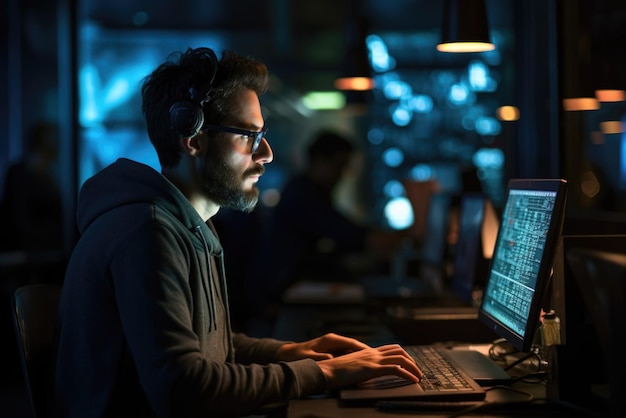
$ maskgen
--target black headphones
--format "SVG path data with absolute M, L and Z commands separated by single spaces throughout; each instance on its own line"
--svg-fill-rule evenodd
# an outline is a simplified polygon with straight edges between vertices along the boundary
M 216 55 L 210 48 L 198 48 L 197 53 L 210 58 L 213 62 L 213 71 L 208 86 L 204 89 L 205 93 L 200 93 L 193 87 L 189 88 L 190 99 L 176 102 L 169 109 L 170 126 L 174 133 L 180 138 L 191 138 L 197 135 L 201 129 L 204 123 L 204 118 L 203 107 L 210 99 L 209 93 L 217 72 L 218 62 Z

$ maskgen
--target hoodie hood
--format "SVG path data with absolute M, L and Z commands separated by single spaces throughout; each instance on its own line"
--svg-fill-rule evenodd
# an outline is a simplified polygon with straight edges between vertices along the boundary
M 99 217 L 108 212 L 127 205 L 141 203 L 153 204 L 168 212 L 192 232 L 199 229 L 202 231 L 212 255 L 221 255 L 222 248 L 218 240 L 182 192 L 165 177 L 152 168 L 144 164 L 122 158 L 99 172 L 85 182 L 79 196 L 77 208 L 77 224 L 81 234 Z

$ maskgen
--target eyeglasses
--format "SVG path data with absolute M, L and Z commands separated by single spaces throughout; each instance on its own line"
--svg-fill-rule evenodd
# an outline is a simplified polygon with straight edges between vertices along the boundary
M 206 124 L 202 126 L 204 130 L 209 130 L 225 132 L 237 134 L 245 136 L 249 138 L 254 138 L 250 151 L 253 155 L 257 151 L 260 145 L 261 141 L 264 137 L 268 129 L 264 128 L 258 132 L 223 126 Z

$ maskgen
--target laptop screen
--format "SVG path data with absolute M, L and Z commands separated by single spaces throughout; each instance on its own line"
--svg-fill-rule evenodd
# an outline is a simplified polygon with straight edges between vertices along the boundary
M 566 182 L 562 180 L 525 180 L 518 179 L 510 181 L 507 190 L 507 196 L 499 228 L 489 273 L 478 317 L 497 334 L 507 340 L 518 350 L 527 351 L 531 348 L 536 330 L 540 323 L 541 309 L 551 276 L 553 259 L 562 227 L 565 204 Z

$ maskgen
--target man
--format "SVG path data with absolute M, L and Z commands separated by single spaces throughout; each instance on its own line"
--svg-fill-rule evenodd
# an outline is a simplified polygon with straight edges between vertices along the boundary
M 253 294 L 258 294 L 265 288 L 269 300 L 279 298 L 283 291 L 297 280 L 323 278 L 327 280 L 340 277 L 344 279 L 350 275 L 342 263 L 342 257 L 350 253 L 365 252 L 367 240 L 368 228 L 353 221 L 341 213 L 336 207 L 334 197 L 335 189 L 342 178 L 355 151 L 355 146 L 346 138 L 332 131 L 323 130 L 317 133 L 307 149 L 307 163 L 303 171 L 291 178 L 284 187 L 278 204 L 273 208 L 268 237 L 268 244 L 260 254 L 259 263 L 263 271 L 253 275 L 262 274 L 266 283 L 249 283 L 249 288 L 259 287 Z
M 307 148 L 306 163 L 302 171 L 290 178 L 283 189 L 277 205 L 273 208 L 269 217 L 265 245 L 260 249 L 256 264 L 260 268 L 250 269 L 247 279 L 248 301 L 245 305 L 253 313 L 248 316 L 259 317 L 258 312 L 265 313 L 272 320 L 271 316 L 286 290 L 295 283 L 301 280 L 337 281 L 342 282 L 353 280 L 384 266 L 398 248 L 407 233 L 403 231 L 385 231 L 355 220 L 343 214 L 337 207 L 335 196 L 339 183 L 345 175 L 358 151 L 354 142 L 348 137 L 329 129 L 322 129 L 316 133 Z M 358 259 L 361 266 L 353 262 Z M 262 293 L 265 298 L 257 298 Z
M 252 338 L 231 332 L 223 257 L 238 257 L 245 263 L 257 249 L 251 247 L 248 254 L 224 255 L 210 219 L 222 206 L 247 211 L 254 209 L 259 194 L 255 184 L 274 155 L 267 141 L 258 96 L 266 90 L 269 75 L 264 64 L 227 51 L 219 62 L 210 48 L 197 48 L 173 57 L 147 77 L 142 87 L 143 107 L 150 139 L 162 165 L 161 174 L 142 164 L 122 159 L 101 171 L 82 186 L 77 215 L 81 236 L 68 265 L 60 306 L 54 373 L 53 409 L 57 416 L 74 417 L 162 416 L 169 417 L 244 415 L 268 406 L 391 373 L 416 382 L 422 372 L 398 345 L 371 348 L 355 340 L 332 334 L 301 343 Z

